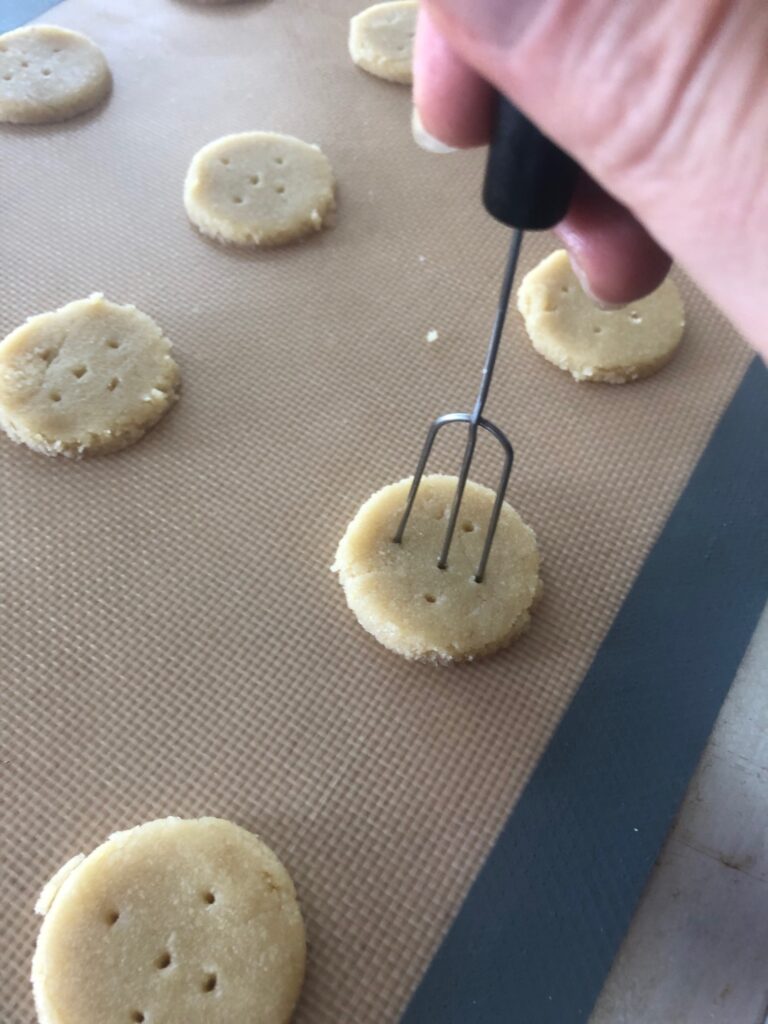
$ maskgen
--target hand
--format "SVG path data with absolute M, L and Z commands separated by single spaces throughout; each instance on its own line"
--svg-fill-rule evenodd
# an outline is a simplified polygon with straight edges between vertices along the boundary
M 603 303 L 627 303 L 658 286 L 670 266 L 662 245 L 716 302 L 757 349 L 768 355 L 768 7 L 763 0 L 596 0 L 423 0 L 416 40 L 414 99 L 426 131 L 447 144 L 464 147 L 482 144 L 489 138 L 491 86 L 502 91 L 587 170 L 567 218 L 557 229 L 588 289 Z

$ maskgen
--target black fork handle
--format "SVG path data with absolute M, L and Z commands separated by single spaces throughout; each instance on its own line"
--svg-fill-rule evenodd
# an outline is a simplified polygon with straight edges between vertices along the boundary
M 508 100 L 499 94 L 494 128 L 488 153 L 483 193 L 485 209 L 495 218 L 508 226 L 525 230 L 543 230 L 555 226 L 566 214 L 572 198 L 579 170 L 578 165 L 549 139 Z

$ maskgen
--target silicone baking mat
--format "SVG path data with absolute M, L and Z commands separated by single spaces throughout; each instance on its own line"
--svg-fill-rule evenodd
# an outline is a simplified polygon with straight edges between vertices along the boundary
M 3 872 L 0 900 L 0 990 L 7 1024 L 33 1020 L 27 973 L 37 927 L 32 909 L 39 887 L 64 860 L 115 830 L 166 814 L 226 816 L 261 834 L 284 860 L 295 879 L 307 920 L 311 956 L 298 1022 L 383 1022 L 400 1017 L 592 660 L 749 363 L 749 353 L 720 315 L 678 274 L 688 310 L 687 337 L 673 363 L 654 379 L 622 388 L 577 385 L 532 353 L 516 313 L 510 316 L 488 410 L 516 444 L 517 460 L 509 496 L 541 541 L 546 591 L 529 634 L 504 653 L 476 665 L 442 670 L 406 663 L 382 649 L 356 625 L 328 568 L 344 525 L 372 490 L 410 473 L 429 418 L 467 406 L 474 396 L 508 239 L 480 208 L 483 154 L 430 157 L 411 144 L 409 90 L 373 79 L 351 66 L 346 49 L 347 23 L 358 4 L 275 0 L 204 9 L 173 0 L 66 0 L 45 19 L 89 33 L 105 50 L 115 75 L 114 95 L 94 113 L 58 126 L 1 130 L 0 251 L 4 268 L 0 334 L 32 314 L 97 290 L 152 314 L 175 344 L 185 387 L 179 406 L 139 446 L 112 457 L 75 464 L 48 460 L 6 442 L 0 445 Z M 283 131 L 322 145 L 340 183 L 337 225 L 305 243 L 264 253 L 238 253 L 204 241 L 187 222 L 181 202 L 182 177 L 195 150 L 218 135 L 257 127 Z M 531 236 L 524 245 L 523 272 L 555 246 L 551 236 Z M 453 469 L 461 449 L 458 436 L 438 450 L 434 468 Z M 476 477 L 495 480 L 496 451 L 481 450 Z M 449 1019 L 413 1003 L 419 1021 Z

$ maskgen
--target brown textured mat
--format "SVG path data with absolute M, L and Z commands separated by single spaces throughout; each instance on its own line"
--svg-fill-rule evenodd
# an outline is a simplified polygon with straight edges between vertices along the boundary
M 513 312 L 499 360 L 488 412 L 509 434 L 518 454 L 509 497 L 539 534 L 547 589 L 528 637 L 487 662 L 450 671 L 410 665 L 380 648 L 358 628 L 328 567 L 347 520 L 374 489 L 411 472 L 427 422 L 435 413 L 468 407 L 475 392 L 506 249 L 506 234 L 479 206 L 482 154 L 430 157 L 410 143 L 408 91 L 355 70 L 346 53 L 347 20 L 359 4 L 277 0 L 204 10 L 168 0 L 67 0 L 45 20 L 89 32 L 105 49 L 115 74 L 115 94 L 99 112 L 57 127 L 0 130 L 0 255 L 4 269 L 1 335 L 30 315 L 99 289 L 154 316 L 174 342 L 185 380 L 181 404 L 144 442 L 122 454 L 79 464 L 49 461 L 0 438 L 0 614 L 2 879 L 0 883 L 0 1017 L 5 1024 L 28 1024 L 34 1017 L 27 977 L 37 924 L 32 909 L 39 888 L 64 860 L 116 830 L 165 814 L 227 816 L 265 836 L 293 873 L 307 918 L 312 957 L 298 1021 L 372 1024 L 396 1019 L 559 718 L 748 362 L 749 354 L 720 316 L 683 280 L 690 324 L 680 354 L 657 378 L 624 388 L 578 385 L 534 355 Z M 205 242 L 187 223 L 181 201 L 182 176 L 195 149 L 221 134 L 255 127 L 284 131 L 322 144 L 340 181 L 338 226 L 300 246 L 245 256 Z M 522 272 L 553 247 L 546 236 L 527 239 Z M 458 438 L 439 450 L 435 468 L 456 466 Z M 495 479 L 495 450 L 488 446 L 474 475 Z

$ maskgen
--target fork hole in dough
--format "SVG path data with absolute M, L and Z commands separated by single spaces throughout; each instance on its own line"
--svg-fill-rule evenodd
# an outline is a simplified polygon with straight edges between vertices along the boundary
M 0 121 L 25 124 L 48 123 L 66 120 L 93 108 L 109 93 L 111 85 L 111 75 L 103 54 L 93 41 L 79 33 L 49 25 L 27 25 L 4 34 L 0 53 L 3 59 L 0 84 Z
M 207 890 L 203 895 L 203 899 L 205 903 L 209 905 L 213 905 L 216 901 L 215 895 L 213 891 Z
M 120 915 L 118 911 L 113 909 L 107 912 L 106 917 L 106 922 L 110 927 L 115 925 L 119 921 Z
M 57 882 L 52 899 L 48 899 L 33 962 L 33 982 L 36 1001 L 51 1010 L 44 1019 L 52 1024 L 179 1024 L 250 1021 L 274 1024 L 291 1020 L 305 970 L 305 933 L 292 881 L 274 854 L 255 835 L 221 819 L 185 820 L 170 817 L 115 834 L 68 872 L 66 887 Z M 204 918 L 207 897 L 235 913 Z M 119 932 L 105 936 L 104 928 L 120 912 Z M 208 874 L 212 864 L 220 874 Z
M 468 521 L 462 522 L 462 532 L 469 533 L 473 532 L 476 528 L 475 524 Z
M 566 252 L 557 249 L 525 275 L 518 292 L 517 303 L 533 346 L 542 356 L 559 368 L 568 372 L 577 380 L 618 384 L 639 380 L 658 371 L 671 360 L 683 335 L 685 320 L 682 298 L 673 280 L 669 277 L 652 293 L 625 309 L 600 311 L 580 286 Z M 566 289 L 570 293 L 557 305 Z
M 481 585 L 474 579 L 486 540 L 486 532 L 478 525 L 489 520 L 497 496 L 491 489 L 467 480 L 457 529 L 475 525 L 452 547 L 445 567 L 438 567 L 438 557 L 445 540 L 445 525 L 441 511 L 451 509 L 459 480 L 454 476 L 430 475 L 422 477 L 401 544 L 384 543 L 396 535 L 413 481 L 409 478 L 383 488 L 362 505 L 340 541 L 333 568 L 338 574 L 349 606 L 361 625 L 387 648 L 408 658 L 436 662 L 463 661 L 491 653 L 510 642 L 528 626 L 530 609 L 539 591 L 538 553 L 534 534 L 506 502 L 502 506 L 494 543 L 494 552 Z
M 266 247 L 288 243 L 319 231 L 330 224 L 330 214 L 335 205 L 333 171 L 327 158 L 317 147 L 294 137 L 271 132 L 253 131 L 223 137 L 215 140 L 197 152 L 191 160 L 184 182 L 183 201 L 190 220 L 205 235 L 225 244 Z
M 350 21 L 348 41 L 349 52 L 353 63 L 375 76 L 389 81 L 410 84 L 413 80 L 412 58 L 418 5 L 412 0 L 394 0 L 394 2 L 379 2 L 358 13 Z
M 53 311 L 32 317 L 0 342 L 0 426 L 11 439 L 45 455 L 77 458 L 116 451 L 138 441 L 176 401 L 179 373 L 170 353 L 171 346 L 156 323 L 132 306 L 118 306 L 97 293 Z M 154 388 L 159 383 L 170 390 L 162 393 Z M 145 405 L 144 396 L 148 391 L 153 398 Z

